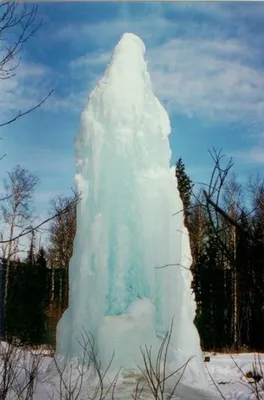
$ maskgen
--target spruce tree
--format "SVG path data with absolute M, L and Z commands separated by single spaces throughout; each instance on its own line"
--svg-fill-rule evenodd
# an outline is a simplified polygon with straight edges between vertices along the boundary
M 31 234 L 31 239 L 29 249 L 27 256 L 26 262 L 30 265 L 33 266 L 35 263 L 35 233 L 33 230 Z
M 191 180 L 187 174 L 185 170 L 185 166 L 181 158 L 180 157 L 176 163 L 176 171 L 175 175 L 177 179 L 178 188 L 180 196 L 181 199 L 183 203 L 184 221 L 187 228 L 189 229 L 189 218 L 190 214 L 191 198 L 193 184 Z
M 36 263 L 40 268 L 44 268 L 44 270 L 47 266 L 47 258 L 46 253 L 43 247 L 40 247 L 36 257 Z

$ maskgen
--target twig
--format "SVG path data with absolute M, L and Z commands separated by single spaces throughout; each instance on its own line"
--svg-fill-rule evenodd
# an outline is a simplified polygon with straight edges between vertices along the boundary
M 16 121 L 17 119 L 26 115 L 40 107 L 51 95 L 53 93 L 54 89 L 52 89 L 44 99 L 39 103 L 35 106 L 31 108 L 26 111 L 23 112 L 20 110 L 17 115 L 8 121 L 0 124 L 0 128 L 4 126 L 8 125 Z
M 154 268 L 157 269 L 162 269 L 168 267 L 175 266 L 179 266 L 189 271 L 190 271 L 190 269 L 186 267 L 179 263 L 174 263 L 176 264 L 167 264 L 162 266 L 156 267 Z

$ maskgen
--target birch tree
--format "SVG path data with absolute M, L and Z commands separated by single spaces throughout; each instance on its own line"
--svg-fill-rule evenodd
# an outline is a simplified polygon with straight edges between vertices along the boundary
M 237 349 L 240 344 L 240 331 L 239 327 L 240 323 L 239 318 L 239 272 L 237 256 L 237 242 L 238 244 L 237 230 L 236 226 L 232 225 L 226 219 L 222 218 L 223 227 L 225 234 L 226 246 L 230 249 L 229 251 L 233 258 L 231 267 L 232 271 L 233 293 L 233 319 L 232 323 L 233 329 L 233 339 L 234 345 Z M 223 206 L 225 210 L 234 220 L 238 221 L 242 212 L 241 208 L 241 204 L 243 204 L 242 191 L 242 187 L 238 182 L 235 174 L 233 173 L 230 177 L 225 183 L 223 187 Z
M 19 165 L 17 165 L 12 171 L 8 173 L 8 177 L 3 180 L 4 195 L 3 200 L 1 205 L 2 217 L 4 223 L 7 231 L 8 241 L 6 245 L 6 250 L 5 252 L 7 261 L 7 265 L 5 277 L 4 300 L 4 308 L 7 304 L 8 292 L 9 278 L 10 262 L 13 256 L 17 251 L 16 249 L 19 245 L 19 239 L 13 240 L 17 232 L 23 232 L 23 230 L 27 229 L 34 217 L 34 208 L 33 197 L 34 191 L 38 183 L 38 178 L 30 173 L 30 172 Z

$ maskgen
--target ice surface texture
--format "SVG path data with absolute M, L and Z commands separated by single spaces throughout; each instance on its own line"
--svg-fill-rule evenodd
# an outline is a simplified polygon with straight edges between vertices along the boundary
M 200 382 L 204 379 L 199 337 L 193 322 L 195 315 L 195 302 L 190 289 L 192 277 L 190 270 L 191 258 L 188 233 L 184 225 L 182 212 L 172 216 L 183 208 L 177 188 L 174 172 L 170 167 L 171 150 L 169 145 L 170 123 L 167 113 L 154 94 L 144 57 L 145 47 L 141 39 L 133 34 L 125 33 L 113 51 L 113 55 L 104 75 L 91 94 L 88 103 L 81 116 L 81 126 L 75 142 L 76 164 L 77 172 L 75 177 L 76 187 L 82 198 L 77 208 L 77 229 L 69 276 L 70 289 L 69 306 L 58 325 L 57 334 L 57 352 L 68 358 L 77 356 L 82 357 L 78 340 L 82 331 L 91 332 L 96 341 L 102 366 L 106 366 L 115 350 L 115 355 L 111 368 L 134 368 L 138 364 L 142 365 L 140 346 L 151 345 L 155 351 L 174 318 L 173 330 L 167 362 L 181 366 L 191 355 L 196 357 L 190 364 L 189 377 Z

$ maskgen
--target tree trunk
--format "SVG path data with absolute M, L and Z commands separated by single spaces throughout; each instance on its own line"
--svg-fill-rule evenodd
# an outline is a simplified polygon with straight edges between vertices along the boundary
M 62 271 L 64 270 L 60 269 L 60 275 L 59 290 L 59 316 L 61 316 L 62 302 Z
M 54 302 L 55 292 L 55 270 L 52 266 L 51 281 L 51 291 L 50 304 L 50 308 L 52 308 Z
M 236 229 L 237 228 L 233 227 L 232 232 L 232 241 L 234 258 L 233 269 L 233 297 L 234 295 L 233 302 L 233 340 L 235 348 L 238 352 L 240 343 L 239 336 L 239 319 L 238 314 L 239 312 L 238 307 L 239 309 L 238 302 L 238 282 L 237 261 L 236 252 L 237 234 Z
M 3 306 L 4 314 L 5 316 L 7 303 L 8 297 L 9 280 L 10 270 L 10 260 L 12 252 L 12 247 L 13 243 L 11 240 L 13 239 L 14 227 L 14 223 L 12 222 L 10 229 L 9 241 L 8 245 L 7 258 L 6 269 L 5 276 L 4 295 L 4 302 Z

